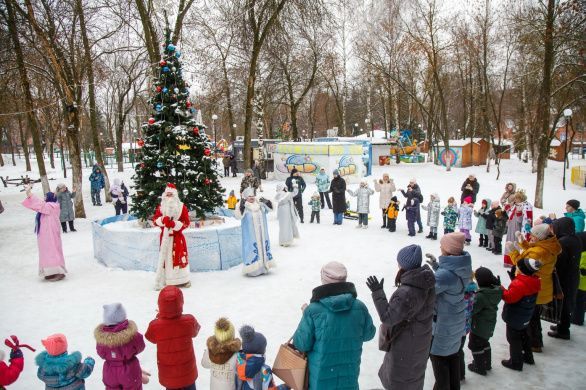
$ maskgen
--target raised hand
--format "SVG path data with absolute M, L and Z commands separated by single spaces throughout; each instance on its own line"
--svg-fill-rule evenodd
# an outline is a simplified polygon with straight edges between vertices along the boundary
M 439 266 L 436 256 L 432 255 L 434 254 L 427 253 L 424 255 L 430 260 L 428 260 L 425 262 L 431 266 L 433 270 L 437 269 Z
M 384 289 L 383 288 L 384 282 L 384 278 L 382 278 L 379 282 L 376 276 L 369 276 L 367 279 L 366 283 L 368 288 L 373 292 Z

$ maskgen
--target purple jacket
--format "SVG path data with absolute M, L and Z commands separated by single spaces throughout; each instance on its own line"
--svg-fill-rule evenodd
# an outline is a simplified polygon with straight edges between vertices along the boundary
M 139 361 L 136 356 L 145 349 L 145 345 L 143 335 L 138 332 L 136 324 L 132 321 L 124 321 L 116 325 L 108 326 L 101 324 L 94 330 L 94 335 L 97 342 L 96 349 L 99 356 L 105 360 L 103 368 L 103 382 L 107 388 L 142 389 L 142 383 L 141 379 L 142 373 Z

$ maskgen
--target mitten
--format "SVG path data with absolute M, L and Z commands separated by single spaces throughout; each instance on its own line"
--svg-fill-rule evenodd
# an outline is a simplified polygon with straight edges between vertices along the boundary
M 167 222 L 171 220 L 170 217 L 166 216 L 164 216 L 161 221 L 162 221 L 163 225 L 167 225 L 165 224 L 169 223 Z
M 10 353 L 10 360 L 18 358 L 23 358 L 23 354 L 21 350 L 19 349 L 12 349 Z
M 439 266 L 439 262 L 438 264 L 437 259 L 433 254 L 427 253 L 424 255 L 430 260 L 428 260 L 425 262 L 431 266 L 433 270 L 436 270 Z
M 384 279 L 383 277 L 380 282 L 378 280 L 376 276 L 371 276 L 367 278 L 367 282 L 366 283 L 371 292 L 375 292 L 375 291 L 383 289 Z
M 493 280 L 493 285 L 498 286 L 502 285 L 501 281 L 500 276 L 496 276 L 494 282 Z
M 580 270 L 580 274 L 583 276 L 586 276 L 586 270 L 585 268 L 581 268 Z
M 93 367 L 95 365 L 95 361 L 92 357 L 88 357 L 84 359 L 84 364 L 86 364 Z
M 514 266 L 508 271 L 507 272 L 509 276 L 511 281 L 513 281 L 515 279 L 516 275 L 516 266 Z
M 176 224 L 175 221 L 171 220 L 168 220 L 166 224 L 165 222 L 165 227 L 169 229 L 173 229 L 174 228 Z

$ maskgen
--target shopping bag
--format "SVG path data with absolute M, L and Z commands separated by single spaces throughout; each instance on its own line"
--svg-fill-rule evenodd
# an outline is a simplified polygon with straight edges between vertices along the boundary
M 287 386 L 294 390 L 304 390 L 308 388 L 308 375 L 307 358 L 305 354 L 295 349 L 295 348 L 291 342 L 292 338 L 286 343 L 281 345 L 278 352 L 273 365 L 273 374 L 283 380 Z
M 555 324 L 559 324 L 561 317 L 562 310 L 564 297 L 559 278 L 556 271 L 552 272 L 553 290 L 553 297 L 552 301 L 546 304 L 541 305 L 540 318 L 545 321 Z

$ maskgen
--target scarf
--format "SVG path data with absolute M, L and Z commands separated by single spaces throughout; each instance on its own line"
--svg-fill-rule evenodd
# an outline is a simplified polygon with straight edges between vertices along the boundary
M 41 215 L 43 215 L 39 212 L 37 212 L 35 220 L 35 228 L 34 232 L 38 235 L 40 230 L 41 224 Z M 46 195 L 45 201 L 48 202 L 55 203 L 57 202 L 57 198 L 53 192 L 48 192 Z

